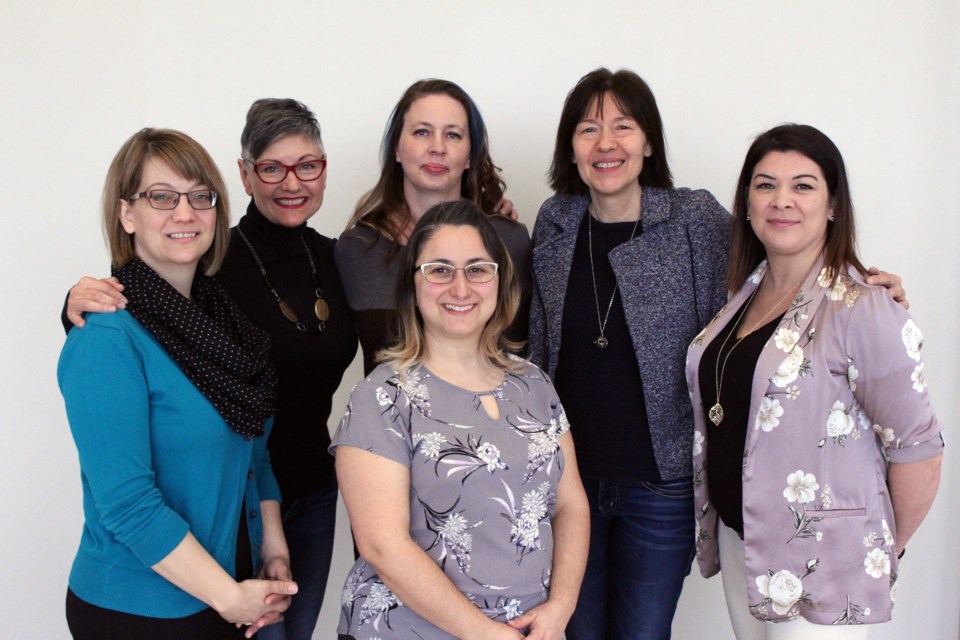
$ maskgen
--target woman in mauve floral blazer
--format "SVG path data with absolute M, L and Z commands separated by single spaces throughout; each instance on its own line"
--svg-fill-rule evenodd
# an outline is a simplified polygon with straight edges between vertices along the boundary
M 722 569 L 728 606 L 737 638 L 823 638 L 828 629 L 819 625 L 860 625 L 890 620 L 900 554 L 929 508 L 938 487 L 943 444 L 941 428 L 929 401 L 920 352 L 923 335 L 909 315 L 881 288 L 864 283 L 864 269 L 855 256 L 852 211 L 842 158 L 830 139 L 810 126 L 782 125 L 758 137 L 749 151 L 737 189 L 728 286 L 737 293 L 689 347 L 687 372 L 695 414 L 694 467 L 698 562 L 705 577 Z M 865 637 L 867 627 L 858 628 L 832 637 Z M 791 621 L 780 626 L 760 623 Z

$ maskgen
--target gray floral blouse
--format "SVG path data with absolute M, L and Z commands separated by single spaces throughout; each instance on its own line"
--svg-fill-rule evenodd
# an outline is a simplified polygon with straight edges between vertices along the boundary
M 408 372 L 405 379 L 383 364 L 354 388 L 331 447 L 354 446 L 410 466 L 410 536 L 435 561 L 461 592 L 493 620 L 508 621 L 546 600 L 549 587 L 553 547 L 551 521 L 555 507 L 557 486 L 563 471 L 563 456 L 557 440 L 570 427 L 552 384 L 537 367 L 529 363 L 522 374 L 506 373 L 502 384 L 486 394 L 468 391 L 443 381 L 421 366 Z M 375 571 L 361 556 L 350 571 L 341 595 L 342 612 L 338 632 L 362 640 L 397 638 L 443 639 L 452 637 L 407 608 L 382 582 Z M 497 397 L 501 418 L 494 420 L 486 412 L 479 398 L 489 393 Z

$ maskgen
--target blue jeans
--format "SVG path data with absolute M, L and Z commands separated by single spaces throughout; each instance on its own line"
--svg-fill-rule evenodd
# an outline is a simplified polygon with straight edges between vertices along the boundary
M 291 605 L 284 614 L 284 621 L 264 628 L 259 633 L 257 637 L 262 640 L 310 640 L 317 622 L 324 596 L 330 567 L 334 540 L 337 498 L 337 486 L 329 490 L 318 490 L 301 498 L 282 502 L 281 509 L 283 527 L 290 554 L 292 575 L 298 586 L 298 593 L 293 597 Z
M 692 481 L 688 478 L 674 481 L 625 484 L 590 481 L 584 482 L 591 508 L 591 531 L 587 566 L 576 609 L 566 629 L 567 640 L 662 640 L 670 638 L 672 621 L 685 577 L 689 574 L 694 554 L 694 514 Z

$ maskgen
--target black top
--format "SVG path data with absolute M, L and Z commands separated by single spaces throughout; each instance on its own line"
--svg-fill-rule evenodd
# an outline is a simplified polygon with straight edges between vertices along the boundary
M 587 214 L 578 232 L 563 311 L 560 351 L 555 376 L 555 385 L 571 425 L 577 449 L 577 459 L 581 474 L 585 479 L 616 482 L 635 482 L 660 479 L 653 451 L 639 368 L 626 321 L 620 291 L 615 297 L 604 332 L 610 345 L 601 350 L 593 343 L 600 334 L 600 323 L 606 314 L 616 282 L 614 273 L 607 256 L 617 246 L 629 240 L 635 222 L 603 223 L 593 220 L 593 254 L 601 321 L 597 316 L 597 304 L 591 272 L 588 227 L 592 216 Z M 642 228 L 638 225 L 636 236 L 640 235 Z
M 252 321 L 270 334 L 272 344 L 270 356 L 279 376 L 277 412 L 269 443 L 272 465 L 284 500 L 294 499 L 335 483 L 334 460 L 327 452 L 330 442 L 327 421 L 331 412 L 332 398 L 356 352 L 357 341 L 353 320 L 334 263 L 334 240 L 324 237 L 305 224 L 293 229 L 273 224 L 264 218 L 252 201 L 238 225 L 252 244 L 280 296 L 307 325 L 310 318 L 316 326 L 314 285 L 301 237 L 306 240 L 315 262 L 323 297 L 329 303 L 330 315 L 322 332 L 304 333 L 283 316 L 273 296 L 264 283 L 259 269 L 249 249 L 240 237 L 236 228 L 232 229 L 229 251 L 217 278 Z
M 738 344 L 735 333 L 741 318 L 742 306 L 733 317 L 738 320 L 730 323 L 705 347 L 698 373 L 704 412 L 706 416 L 708 446 L 706 465 L 711 501 L 723 523 L 743 537 L 743 494 L 742 471 L 747 430 L 750 422 L 750 400 L 755 368 L 763 348 L 781 321 L 781 317 L 777 317 L 743 338 Z M 718 360 L 723 372 L 720 401 L 724 416 L 720 426 L 715 425 L 709 418 L 709 411 L 717 401 Z

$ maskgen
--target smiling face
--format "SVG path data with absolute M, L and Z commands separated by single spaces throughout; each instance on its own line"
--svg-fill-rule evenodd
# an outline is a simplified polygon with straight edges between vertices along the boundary
M 396 161 L 401 164 L 404 176 L 404 193 L 408 200 L 428 198 L 440 201 L 452 201 L 460 198 L 463 172 L 469 168 L 470 145 L 468 115 L 460 102 L 445 94 L 431 94 L 413 101 L 404 117 L 402 130 L 397 144 Z
M 132 201 L 120 200 L 119 220 L 127 234 L 133 234 L 136 256 L 187 296 L 198 263 L 212 245 L 215 237 L 217 209 L 197 210 L 190 205 L 186 196 L 181 195 L 177 206 L 171 210 L 160 210 L 152 208 L 145 196 Z M 149 157 L 143 164 L 141 180 L 137 192 L 163 189 L 184 193 L 211 188 L 210 186 L 182 177 L 163 161 Z M 182 290 L 185 282 L 187 293 Z
M 645 158 L 650 156 L 651 149 L 643 130 L 633 118 L 623 113 L 613 96 L 607 92 L 602 99 L 602 114 L 596 99 L 589 107 L 584 117 L 575 128 L 572 142 L 574 158 L 581 178 L 590 190 L 592 199 L 596 200 L 598 196 L 618 196 L 640 189 L 638 179 L 643 168 Z
M 796 151 L 774 151 L 766 154 L 754 168 L 748 194 L 748 209 L 752 230 L 764 246 L 769 257 L 794 257 L 811 260 L 820 253 L 826 240 L 828 220 L 832 213 L 829 189 L 820 167 L 811 159 Z
M 252 166 L 241 159 L 238 164 L 246 193 L 251 196 L 260 212 L 273 224 L 291 228 L 300 226 L 316 213 L 322 205 L 327 175 L 326 169 L 317 180 L 302 181 L 290 170 L 282 182 L 274 184 L 264 183 L 255 172 Z M 324 151 L 316 142 L 303 135 L 291 135 L 278 139 L 269 145 L 255 162 L 274 161 L 289 166 L 313 159 L 318 160 L 324 158 Z
M 419 270 L 414 273 L 417 307 L 423 320 L 424 333 L 428 347 L 431 341 L 444 340 L 469 340 L 479 344 L 481 334 L 496 309 L 499 281 L 497 277 L 487 283 L 469 283 L 461 269 L 457 271 L 452 282 L 445 284 L 434 284 L 427 281 Z M 422 246 L 417 259 L 417 265 L 430 262 L 446 263 L 457 269 L 478 261 L 493 261 L 492 257 L 485 248 L 479 232 L 471 226 L 441 225 Z

